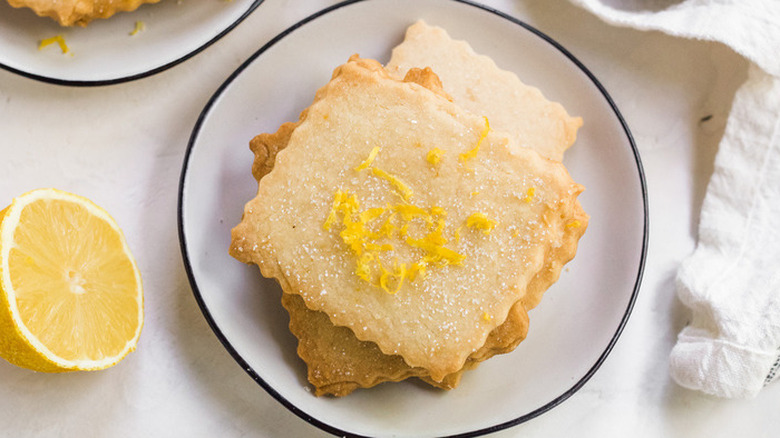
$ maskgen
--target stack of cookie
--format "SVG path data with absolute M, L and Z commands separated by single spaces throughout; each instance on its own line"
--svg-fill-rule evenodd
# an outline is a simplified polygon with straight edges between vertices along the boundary
M 242 221 L 233 229 L 230 253 L 240 261 L 258 265 L 264 276 L 277 279 L 283 290 L 282 304 L 290 316 L 290 329 L 299 340 L 298 353 L 308 366 L 308 377 L 318 394 L 346 395 L 357 388 L 417 377 L 439 388 L 457 387 L 462 373 L 494 355 L 512 351 L 526 336 L 529 324 L 527 311 L 536 306 L 545 290 L 558 279 L 563 265 L 572 259 L 589 220 L 576 198 L 584 188 L 573 181 L 561 162 L 563 153 L 574 141 L 582 120 L 569 116 L 559 104 L 547 101 L 537 89 L 525 85 L 513 74 L 499 69 L 489 58 L 478 55 L 465 43 L 452 40 L 443 30 L 419 22 L 408 28 L 405 41 L 395 49 L 387 66 L 355 56 L 334 71 L 331 81 L 321 88 L 297 122 L 283 124 L 276 133 L 258 135 L 250 144 L 255 156 L 252 172 L 258 181 L 258 195 L 246 204 Z

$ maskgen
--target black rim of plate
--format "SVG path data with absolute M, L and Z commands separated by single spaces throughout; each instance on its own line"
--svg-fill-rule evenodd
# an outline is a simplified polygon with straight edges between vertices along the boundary
M 144 72 L 116 78 L 99 80 L 72 80 L 42 75 L 22 70 L 0 63 L 1 68 L 24 77 L 43 82 L 58 85 L 80 87 L 103 86 L 129 82 L 151 76 L 166 70 L 179 64 L 195 56 L 219 40 L 231 31 L 254 11 L 265 0 L 255 0 L 241 16 L 212 38 L 207 41 L 200 46 L 178 58 Z
M 242 72 L 268 49 L 288 35 L 306 24 L 335 10 L 371 0 L 348 0 L 324 9 L 307 17 L 285 30 L 267 43 L 251 56 L 235 71 L 226 80 L 217 90 L 202 111 L 193 129 L 185 154 L 182 171 L 180 175 L 177 212 L 179 238 L 185 269 L 196 300 L 208 323 L 222 344 L 243 369 L 264 389 L 279 402 L 296 415 L 310 424 L 334 435 L 345 437 L 366 438 L 365 436 L 337 428 L 306 413 L 288 400 L 267 383 L 235 349 L 220 329 L 207 308 L 194 277 L 188 253 L 186 237 L 184 233 L 183 204 L 185 183 L 190 156 L 201 128 L 211 109 L 221 95 Z M 583 72 L 597 88 L 608 103 L 620 123 L 632 149 L 640 182 L 643 207 L 643 231 L 641 253 L 636 278 L 629 302 L 618 326 L 613 336 L 605 349 L 588 371 L 572 386 L 562 394 L 540 407 L 515 419 L 477 430 L 447 436 L 447 438 L 461 438 L 481 436 L 512 427 L 534 418 L 556 407 L 575 393 L 592 377 L 609 355 L 627 323 L 637 298 L 643 276 L 647 253 L 649 223 L 648 216 L 648 200 L 645 175 L 639 153 L 632 135 L 625 121 L 614 102 L 606 90 L 591 72 L 567 50 L 547 35 L 516 18 L 494 9 L 468 0 L 450 0 L 486 11 L 522 27 L 548 43 L 563 54 Z

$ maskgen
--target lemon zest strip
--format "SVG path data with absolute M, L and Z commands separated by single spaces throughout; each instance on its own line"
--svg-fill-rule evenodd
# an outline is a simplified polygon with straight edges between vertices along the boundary
M 134 28 L 130 33 L 131 36 L 134 36 L 141 32 L 145 31 L 145 23 L 142 21 L 137 21 L 135 22 L 135 26 Z
M 432 149 L 427 153 L 426 157 L 426 161 L 432 165 L 435 166 L 439 165 L 443 156 L 444 151 L 437 147 Z
M 408 201 L 414 192 L 399 178 L 379 168 L 373 167 L 372 170 L 372 174 L 387 181 L 397 190 L 404 200 Z
M 39 44 L 38 50 L 41 50 L 46 47 L 52 44 L 56 43 L 59 47 L 62 53 L 64 54 L 69 52 L 69 48 L 66 43 L 64 37 L 61 35 L 57 35 L 52 37 L 41 40 Z
M 531 187 L 527 190 L 526 195 L 527 196 L 523 199 L 525 203 L 531 203 L 535 196 L 535 187 Z
M 476 146 L 467 152 L 463 153 L 459 155 L 461 161 L 465 163 L 467 161 L 476 157 L 482 143 L 485 139 L 490 131 L 490 127 L 489 123 L 488 118 L 483 116 L 485 122 L 485 126 L 481 132 L 478 140 Z
M 365 160 L 361 164 L 353 169 L 358 172 L 366 169 L 371 166 L 377 155 L 380 150 L 380 147 L 374 147 Z
M 497 224 L 497 222 L 488 218 L 484 213 L 478 212 L 474 213 L 467 218 L 466 225 L 467 227 L 474 228 L 482 230 L 484 234 L 488 235 Z

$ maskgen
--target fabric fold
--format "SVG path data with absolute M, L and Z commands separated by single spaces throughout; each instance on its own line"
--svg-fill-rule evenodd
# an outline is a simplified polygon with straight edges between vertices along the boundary
M 715 162 L 715 170 L 708 186 L 701 213 L 698 245 L 693 254 L 684 261 L 678 273 L 678 293 L 682 302 L 692 310 L 693 318 L 690 325 L 683 329 L 671 354 L 672 377 L 683 386 L 725 397 L 752 397 L 763 387 L 778 358 L 780 343 L 780 228 L 776 223 L 780 215 L 780 79 L 752 66 L 746 83 L 738 90 Z
M 681 386 L 721 397 L 738 398 L 754 397 L 767 383 L 778 380 L 780 364 L 780 227 L 776 223 L 780 215 L 780 57 L 776 49 L 780 46 L 780 2 L 769 0 L 687 0 L 654 10 L 642 9 L 643 2 L 620 3 L 618 7 L 607 4 L 607 0 L 570 0 L 611 24 L 645 30 L 658 30 L 674 36 L 721 42 L 752 61 L 747 81 L 738 90 L 715 161 L 715 167 L 703 201 L 696 249 L 682 264 L 678 272 L 677 291 L 680 300 L 692 311 L 692 321 L 681 332 L 670 356 L 670 375 Z

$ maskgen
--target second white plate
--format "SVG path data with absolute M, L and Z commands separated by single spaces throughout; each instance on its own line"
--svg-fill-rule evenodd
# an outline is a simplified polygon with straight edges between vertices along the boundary
M 53 83 L 71 85 L 104 85 L 138 79 L 164 70 L 185 60 L 199 52 L 226 34 L 261 4 L 263 0 L 210 0 L 186 1 L 164 0 L 156 4 L 143 5 L 136 11 L 119 13 L 108 19 L 95 20 L 85 27 L 62 27 L 51 19 L 37 16 L 28 8 L 14 9 L 4 0 L 0 0 L 0 67 L 31 78 Z M 39 41 L 61 35 L 70 49 L 70 53 L 62 53 L 56 43 L 39 51 Z M 132 35 L 137 23 L 142 23 L 143 30 Z

